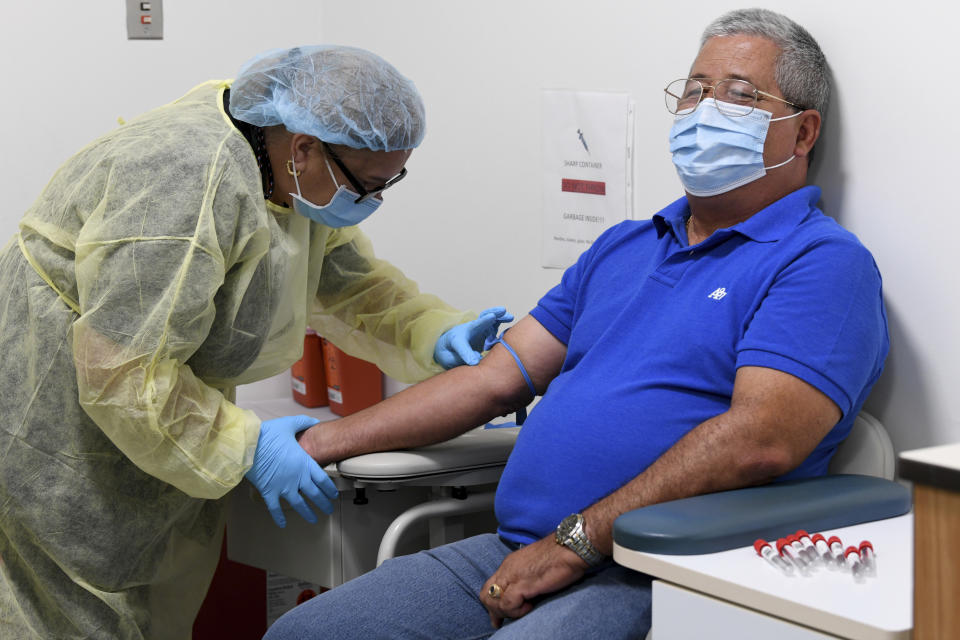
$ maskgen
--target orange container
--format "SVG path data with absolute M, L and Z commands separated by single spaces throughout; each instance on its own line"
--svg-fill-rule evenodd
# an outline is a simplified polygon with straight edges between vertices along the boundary
M 327 386 L 327 394 L 331 411 L 337 415 L 344 416 L 357 412 L 383 400 L 383 382 L 381 372 L 374 364 L 347 354 L 325 339 L 322 339 L 322 345 Z
M 312 329 L 307 329 L 304 341 L 303 357 L 291 367 L 291 382 L 293 397 L 296 402 L 308 408 L 328 406 L 327 387 L 323 358 L 323 351 L 320 337 Z

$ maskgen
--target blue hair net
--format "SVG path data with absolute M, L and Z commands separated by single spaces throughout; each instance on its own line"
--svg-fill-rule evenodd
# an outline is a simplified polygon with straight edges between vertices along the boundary
M 230 112 L 236 119 L 258 126 L 284 125 L 290 132 L 312 135 L 328 143 L 381 151 L 409 149 L 419 145 L 425 133 L 425 111 L 421 97 L 414 84 L 383 59 L 368 51 L 353 47 L 318 45 L 266 51 L 243 65 L 230 90 Z

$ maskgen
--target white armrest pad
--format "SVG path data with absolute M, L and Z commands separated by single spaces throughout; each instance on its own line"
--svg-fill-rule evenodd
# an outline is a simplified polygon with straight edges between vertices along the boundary
M 342 477 L 373 481 L 430 475 L 454 471 L 504 465 L 511 452 L 520 427 L 509 427 L 486 429 L 480 427 L 448 441 L 415 449 L 390 451 L 360 455 L 339 462 L 336 467 Z

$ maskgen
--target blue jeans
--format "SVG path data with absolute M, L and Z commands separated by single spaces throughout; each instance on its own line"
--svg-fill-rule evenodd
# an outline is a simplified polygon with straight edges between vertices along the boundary
M 500 631 L 492 628 L 487 612 L 477 597 L 482 585 L 514 549 L 494 534 L 485 534 L 415 554 L 386 561 L 379 568 L 299 605 L 280 618 L 268 631 L 264 640 L 303 640 L 324 638 L 369 640 L 510 639 L 536 640 L 644 638 L 650 626 L 651 590 L 650 577 L 613 564 L 605 565 L 564 590 L 541 599 L 530 613 L 519 619 L 507 622 Z

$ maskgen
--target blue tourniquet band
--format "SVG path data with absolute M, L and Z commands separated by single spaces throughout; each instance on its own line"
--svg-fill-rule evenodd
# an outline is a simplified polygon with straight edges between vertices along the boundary
M 537 393 L 535 387 L 520 358 L 511 346 L 502 337 L 507 333 L 505 332 L 496 338 L 488 338 L 484 345 L 484 350 L 489 350 L 497 343 L 501 344 L 514 359 L 532 395 L 536 397 Z M 516 423 L 518 426 L 523 424 L 527 416 L 526 407 L 516 410 Z

